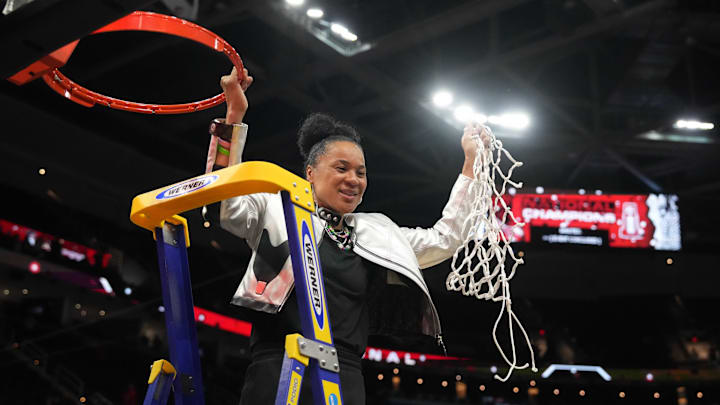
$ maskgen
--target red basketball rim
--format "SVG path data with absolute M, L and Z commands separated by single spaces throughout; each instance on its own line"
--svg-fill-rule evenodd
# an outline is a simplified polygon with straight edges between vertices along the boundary
M 117 31 L 144 31 L 155 32 L 182 37 L 202 44 L 226 55 L 239 72 L 243 73 L 243 66 L 241 58 L 230 44 L 214 33 L 194 23 L 172 16 L 149 12 L 136 11 L 91 33 L 94 34 Z M 126 101 L 103 95 L 88 89 L 74 82 L 61 73 L 57 67 L 43 75 L 44 81 L 54 90 L 63 96 L 83 106 L 91 107 L 97 104 L 116 109 L 140 113 L 157 114 L 177 114 L 195 112 L 213 107 L 224 102 L 225 98 L 223 93 L 204 100 L 181 104 L 149 104 Z M 76 41 L 65 47 L 75 48 Z

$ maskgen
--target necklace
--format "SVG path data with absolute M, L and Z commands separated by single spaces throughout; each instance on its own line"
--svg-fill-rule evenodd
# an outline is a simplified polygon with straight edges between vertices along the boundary
M 351 231 L 343 224 L 343 229 L 339 231 L 332 228 L 329 222 L 325 226 L 325 230 L 328 235 L 337 245 L 339 249 L 345 251 L 349 251 L 352 247 Z
M 343 216 L 329 209 L 322 207 L 318 207 L 316 211 L 319 217 L 325 220 L 333 226 L 337 226 L 341 223 Z

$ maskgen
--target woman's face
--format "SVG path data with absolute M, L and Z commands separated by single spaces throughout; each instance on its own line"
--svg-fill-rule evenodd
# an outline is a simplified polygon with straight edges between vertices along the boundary
M 310 166 L 306 167 L 306 178 L 312 183 L 318 205 L 332 210 L 340 214 L 346 214 L 354 211 L 361 201 L 367 185 L 367 181 L 364 154 L 361 148 L 353 142 L 345 141 L 336 141 L 327 145 L 324 154 L 318 157 L 314 167 Z

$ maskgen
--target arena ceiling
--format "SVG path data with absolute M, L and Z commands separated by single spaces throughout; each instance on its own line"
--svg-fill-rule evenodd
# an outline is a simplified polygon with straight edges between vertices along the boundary
M 442 119 L 452 120 L 451 112 L 427 107 L 432 94 L 439 88 L 454 89 L 457 97 L 486 110 L 507 108 L 527 111 L 531 118 L 529 129 L 509 135 L 503 142 L 525 165 L 519 175 L 530 190 L 538 185 L 553 189 L 592 189 L 627 193 L 666 192 L 697 200 L 718 197 L 716 130 L 702 134 L 702 143 L 692 143 L 694 137 L 680 133 L 680 142 L 642 139 L 640 134 L 682 132 L 671 127 L 676 120 L 687 116 L 712 122 L 718 111 L 718 6 L 708 1 L 632 0 L 605 2 L 586 0 L 484 1 L 313 2 L 326 10 L 325 19 L 342 21 L 372 48 L 350 57 L 341 55 L 288 17 L 286 2 L 274 1 L 200 1 L 196 22 L 219 34 L 236 48 L 257 80 L 248 94 L 251 105 L 246 121 L 251 126 L 246 158 L 272 161 L 297 171 L 300 167 L 293 136 L 301 118 L 312 111 L 326 111 L 355 124 L 364 136 L 371 181 L 364 209 L 387 211 L 403 223 L 430 224 L 463 160 L 457 142 L 459 131 Z M 39 80 L 20 87 L 3 82 L 6 162 L 18 160 L 32 167 L 47 166 L 51 174 L 60 172 L 68 183 L 53 190 L 69 203 L 126 226 L 129 197 L 141 191 L 193 175 L 202 170 L 207 141 L 206 128 L 211 118 L 224 115 L 222 107 L 199 113 L 159 117 L 118 112 L 99 107 L 85 109 L 57 97 Z M 230 68 L 225 58 L 183 39 L 145 33 L 111 33 L 83 39 L 63 72 L 83 85 L 117 97 L 148 102 L 177 102 L 202 98 L 218 93 L 218 78 Z M 105 23 L 107 11 L 97 21 L 68 12 L 55 18 L 64 23 L 35 29 L 50 37 L 64 35 L 75 18 L 88 27 Z M 11 184 L 45 195 L 34 170 L 22 171 L 13 163 Z M 174 2 L 145 2 L 137 7 L 167 13 Z M 12 42 L 24 41 L 15 30 L 2 34 Z M 6 53 L 5 71 L 18 62 Z M 64 2 L 45 1 L 55 7 L 62 10 Z M 31 15 L 24 27 L 34 23 Z M 82 183 L 96 186 L 74 187 Z

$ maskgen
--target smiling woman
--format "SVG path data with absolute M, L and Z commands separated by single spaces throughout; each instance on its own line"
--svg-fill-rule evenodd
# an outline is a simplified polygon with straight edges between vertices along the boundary
M 471 210 L 470 187 L 478 143 L 488 136 L 483 127 L 468 126 L 461 141 L 466 160 L 441 217 L 433 227 L 428 229 L 400 227 L 382 213 L 355 213 L 368 184 L 365 158 L 360 137 L 353 127 L 325 114 L 313 114 L 305 119 L 298 132 L 298 145 L 305 164 L 305 175 L 311 186 L 317 209 L 313 217 L 314 229 L 323 231 L 316 235 L 333 341 L 339 357 L 343 404 L 365 404 L 364 380 L 361 371 L 361 360 L 370 334 L 391 335 L 411 338 L 432 337 L 442 346 L 440 321 L 420 269 L 430 267 L 450 258 L 466 237 L 463 225 Z M 247 371 L 241 400 L 242 404 L 274 404 L 283 357 L 285 335 L 301 332 L 301 325 L 294 285 L 281 199 L 275 194 L 253 194 L 222 201 L 220 214 L 222 227 L 247 241 L 253 251 L 246 273 L 231 302 L 236 305 L 254 309 L 252 334 L 250 340 L 252 361 Z M 228 164 L 240 164 L 248 127 L 242 122 L 248 103 L 243 91 L 253 82 L 246 69 L 239 75 L 234 69 L 231 74 L 222 78 L 221 82 L 228 102 L 226 120 L 222 122 L 216 120 L 214 130 L 229 140 Z M 306 377 L 302 385 L 300 404 L 313 403 Z
M 342 215 L 355 211 L 360 202 L 367 186 L 366 166 L 360 138 L 355 129 L 337 121 L 325 114 L 313 114 L 304 121 L 300 129 L 298 143 L 301 153 L 305 159 L 306 177 L 313 185 L 314 196 L 319 207 L 324 207 Z M 335 227 L 340 227 L 339 222 Z

